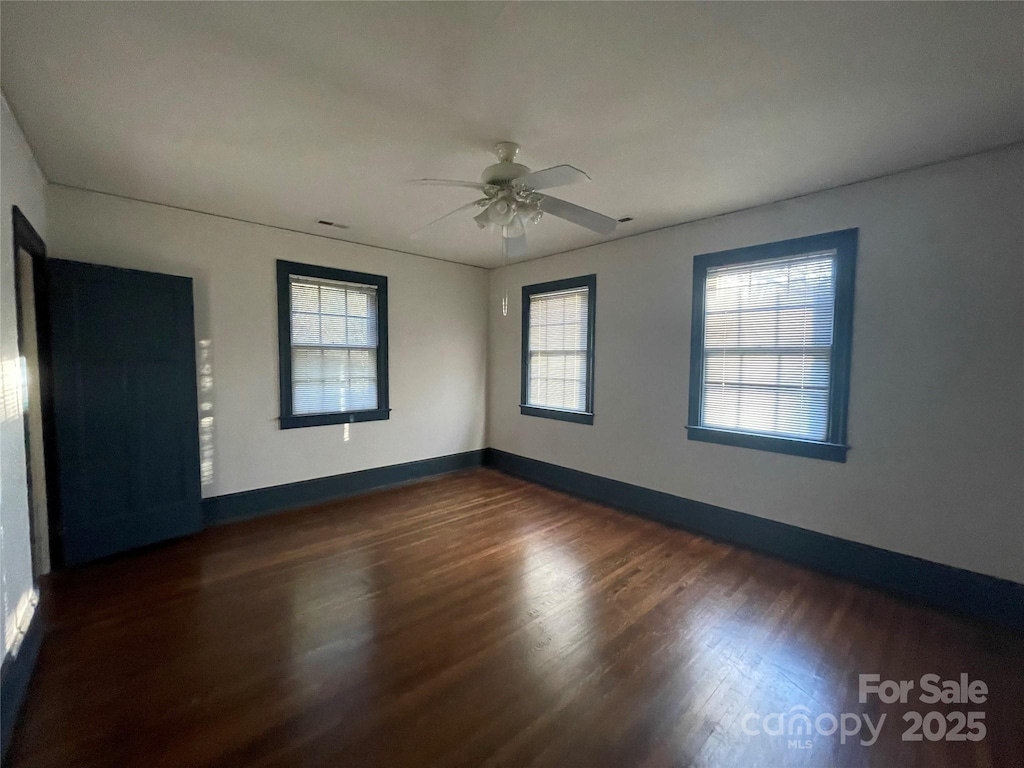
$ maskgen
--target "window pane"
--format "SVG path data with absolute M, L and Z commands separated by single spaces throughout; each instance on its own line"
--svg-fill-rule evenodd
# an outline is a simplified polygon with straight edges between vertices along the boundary
M 320 336 L 322 345 L 342 346 L 347 345 L 346 318 L 342 316 L 321 315 L 320 320 L 321 332 Z
M 375 322 L 371 323 L 369 319 L 364 317 L 346 317 L 346 321 L 347 337 L 349 346 L 376 346 L 375 326 Z
M 351 378 L 374 378 L 376 375 L 376 350 L 350 350 L 348 353 L 348 373 Z
M 295 415 L 303 415 L 373 409 L 378 406 L 376 378 L 376 351 L 327 349 L 293 349 L 293 411 Z
M 300 349 L 293 349 L 292 358 L 292 374 L 294 382 L 308 382 L 319 381 L 324 378 L 323 363 L 323 356 L 320 350 Z
M 835 251 L 709 268 L 705 286 L 705 319 L 701 422 L 702 426 L 823 441 L 828 437 L 828 411 L 835 288 Z
M 351 292 L 349 295 L 346 315 L 357 317 L 367 317 L 369 304 L 368 299 L 368 294 L 364 292 Z
M 320 336 L 319 315 L 293 312 L 291 321 L 292 329 L 292 344 L 320 344 Z
M 338 287 L 321 285 L 319 288 L 321 305 L 320 310 L 323 314 L 342 315 L 346 314 L 346 300 L 347 292 L 344 288 Z
M 315 286 L 299 284 L 293 282 L 291 285 L 291 304 L 293 312 L 302 312 L 319 313 L 319 299 L 318 288 Z
M 528 379 L 527 405 L 582 412 L 587 411 L 587 359 L 589 324 L 589 289 L 581 288 L 552 293 L 532 295 L 529 300 Z
M 790 390 L 729 385 L 717 385 L 704 388 L 704 426 L 824 441 L 827 436 L 828 390 Z
M 322 414 L 374 409 L 378 407 L 377 376 L 377 296 L 375 287 L 292 275 L 290 289 L 291 296 L 293 415 Z

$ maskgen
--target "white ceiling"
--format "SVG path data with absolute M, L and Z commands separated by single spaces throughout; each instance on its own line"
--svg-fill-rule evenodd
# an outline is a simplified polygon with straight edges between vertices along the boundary
M 474 198 L 471 190 L 419 188 L 407 182 L 420 176 L 477 180 L 497 140 L 522 143 L 521 161 L 536 169 L 566 162 L 588 171 L 594 181 L 556 194 L 614 217 L 634 216 L 613 238 L 786 198 L 1024 139 L 1023 4 L 771 3 L 27 3 L 6 1 L 0 7 L 2 87 L 50 181 L 477 265 L 494 266 L 500 261 L 498 237 L 477 230 L 469 215 L 442 224 L 425 241 L 408 239 L 415 228 Z M 530 232 L 531 257 L 561 252 L 605 239 L 548 216 Z M 323 228 L 318 218 L 347 223 L 348 231 Z

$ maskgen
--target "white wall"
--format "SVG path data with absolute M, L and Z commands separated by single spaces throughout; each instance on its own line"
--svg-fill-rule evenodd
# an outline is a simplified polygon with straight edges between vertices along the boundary
M 2 596 L 0 635 L 4 640 L 4 655 L 17 646 L 31 616 L 35 598 L 32 582 L 32 572 L 20 354 L 18 347 L 12 221 L 12 206 L 17 205 L 44 239 L 47 232 L 46 181 L 4 97 L 0 106 L 0 387 L 3 391 L 0 406 L 0 592 Z
M 512 266 L 491 272 L 488 438 L 494 448 L 990 575 L 1024 582 L 1024 146 L 1012 148 Z M 855 299 L 848 461 L 842 464 L 686 440 L 692 257 L 697 254 L 847 228 L 860 227 Z M 597 273 L 595 423 L 589 426 L 519 415 L 521 285 L 589 273 Z M 500 293 L 507 278 L 511 305 L 508 319 L 500 317 Z
M 50 256 L 193 277 L 198 341 L 211 341 L 213 390 L 211 401 L 213 418 L 213 478 L 203 486 L 203 497 L 230 493 L 484 448 L 486 353 L 486 307 L 487 273 L 480 269 L 98 194 L 51 186 L 49 190 L 50 232 L 48 243 Z M 390 420 L 384 421 L 279 430 L 278 357 L 275 259 L 279 258 L 385 275 L 389 278 Z

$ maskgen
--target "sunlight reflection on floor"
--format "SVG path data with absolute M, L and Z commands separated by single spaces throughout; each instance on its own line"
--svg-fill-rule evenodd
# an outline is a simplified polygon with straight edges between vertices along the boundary
M 589 571 L 568 548 L 546 542 L 538 537 L 527 542 L 522 563 L 522 594 L 525 610 L 530 619 L 527 635 L 535 672 L 555 692 L 561 692 L 567 687 L 578 682 L 592 670 L 594 645 L 591 601 L 583 587 Z

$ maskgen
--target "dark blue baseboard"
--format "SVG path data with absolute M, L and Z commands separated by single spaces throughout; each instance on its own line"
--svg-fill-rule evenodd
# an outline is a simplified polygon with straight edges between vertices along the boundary
M 484 463 L 508 474 L 680 528 L 757 551 L 868 586 L 880 588 L 930 606 L 1024 630 L 1024 585 L 851 541 L 778 522 L 489 448 Z
M 16 723 L 27 694 L 29 685 L 43 641 L 43 622 L 40 606 L 36 605 L 33 617 L 20 645 L 17 655 L 6 657 L 0 667 L 0 762 L 4 759 L 11 740 Z
M 477 450 L 463 453 L 392 465 L 282 485 L 206 498 L 202 500 L 203 517 L 206 525 L 215 525 L 326 502 L 427 477 L 483 465 L 484 450 Z

